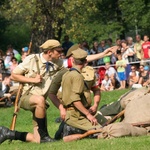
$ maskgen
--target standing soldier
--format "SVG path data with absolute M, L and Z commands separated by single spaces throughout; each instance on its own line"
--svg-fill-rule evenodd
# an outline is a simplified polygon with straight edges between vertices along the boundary
M 47 105 L 46 104 L 46 99 L 49 92 L 51 81 L 53 77 L 59 70 L 63 69 L 61 60 L 59 60 L 60 55 L 62 51 L 60 44 L 57 40 L 51 40 L 53 39 L 49 40 L 48 40 L 43 44 L 39 47 L 42 49 L 42 53 L 38 54 L 33 54 L 26 57 L 23 62 L 18 65 L 13 71 L 11 77 L 14 81 L 17 81 L 23 83 L 23 90 L 20 101 L 20 107 L 33 113 L 33 119 L 37 126 L 34 127 L 34 134 L 26 132 L 22 132 L 12 131 L 7 128 L 3 127 L 0 127 L 0 143 L 1 143 L 8 139 L 15 140 L 19 140 L 23 141 L 43 143 L 44 142 L 50 142 L 54 141 L 49 135 L 47 130 L 47 126 L 46 109 Z M 63 106 L 59 105 L 59 104 L 57 105 L 61 112 L 65 111 L 64 110 Z

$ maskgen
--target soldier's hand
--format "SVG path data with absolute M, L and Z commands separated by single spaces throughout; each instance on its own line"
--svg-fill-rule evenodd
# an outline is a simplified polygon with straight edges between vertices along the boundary
M 89 112 L 93 115 L 96 113 L 97 109 L 97 107 L 93 105 L 93 107 L 92 105 L 89 109 Z
M 116 52 L 116 51 L 118 48 L 118 46 L 115 46 L 111 47 L 107 49 L 104 51 L 107 56 L 111 55 Z
M 11 94 L 10 93 L 6 93 L 3 95 L 9 98 L 11 97 Z
M 86 115 L 86 116 L 88 120 L 93 124 L 91 125 L 95 125 L 94 126 L 98 124 L 97 119 L 89 113 Z
M 62 120 L 65 120 L 66 113 L 66 109 L 65 108 L 61 108 L 60 111 L 60 115 Z
M 37 74 L 35 78 L 34 79 L 34 83 L 38 83 L 42 82 L 42 76 L 38 74 Z

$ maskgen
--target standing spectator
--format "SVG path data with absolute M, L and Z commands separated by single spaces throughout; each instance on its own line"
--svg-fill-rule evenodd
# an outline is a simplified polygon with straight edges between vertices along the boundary
M 90 54 L 97 54 L 98 52 L 98 42 L 96 40 L 93 44 L 93 46 L 91 50 L 90 49 Z M 95 66 L 97 66 L 97 60 L 93 61 L 92 60 L 92 65 Z
M 116 58 L 115 54 L 112 54 L 110 57 L 111 63 L 114 64 L 116 63 Z M 108 38 L 107 41 L 107 45 L 108 47 L 112 47 L 113 46 L 113 42 L 111 38 Z
M 130 47 L 131 51 L 132 49 L 133 55 L 129 55 L 128 58 L 129 62 L 135 62 L 135 56 L 134 45 L 133 38 L 132 37 L 128 37 L 127 40 L 127 45 L 129 49 Z
M 142 45 L 142 58 L 145 59 L 150 58 L 149 52 L 150 53 L 149 51 L 150 47 L 149 36 L 148 35 L 144 35 L 144 43 Z
M 105 40 L 102 40 L 100 43 L 99 47 L 98 45 L 98 53 L 104 52 L 108 47 L 107 45 L 106 47 L 106 43 Z M 103 59 L 104 58 L 102 58 L 98 60 L 97 63 L 99 65 L 105 65 Z
M 126 78 L 128 81 L 129 73 L 130 71 L 131 73 L 131 68 L 129 63 L 131 60 L 130 61 L 129 56 L 133 56 L 135 54 L 132 50 L 132 49 L 127 46 L 127 42 L 124 40 L 123 39 L 121 43 L 122 49 L 121 48 L 122 54 L 122 59 L 125 60 L 127 65 L 126 70 Z
M 107 42 L 108 47 L 112 47 L 113 46 L 113 42 L 111 38 L 109 38 L 108 37 Z
M 150 45 L 149 36 L 148 35 L 144 35 L 144 43 L 142 45 L 142 59 L 149 59 L 150 57 Z M 150 63 L 149 62 L 147 63 L 149 66 L 150 68 Z
M 98 52 L 98 42 L 96 40 L 93 44 L 93 46 L 91 50 L 90 49 L 90 54 L 97 54 Z
M 121 54 L 116 55 L 118 56 L 118 61 L 116 63 L 117 70 L 120 81 L 121 86 L 120 87 L 119 89 L 124 89 L 126 84 L 125 67 L 126 69 L 126 61 L 122 59 L 122 58 Z
M 101 89 L 100 87 L 101 91 L 112 91 L 114 87 L 113 86 L 111 80 L 110 80 L 108 75 L 106 73 L 103 81 L 102 79 Z
M 89 45 L 87 41 L 83 41 L 81 45 L 82 49 L 86 51 L 88 54 L 89 56 L 90 54 L 90 50 Z
M 115 54 L 115 55 L 117 59 L 117 54 L 120 54 L 121 52 L 121 40 L 122 39 L 118 38 L 116 40 L 116 46 L 118 46 L 118 48 Z
M 69 36 L 67 35 L 66 35 L 64 37 L 64 42 L 62 43 L 62 47 L 64 50 L 65 56 L 68 50 L 73 44 L 74 43 L 69 40 Z
M 134 46 L 135 56 L 136 54 L 136 60 L 140 61 L 142 57 L 141 55 L 142 49 L 142 45 L 144 42 L 145 41 L 141 40 L 141 36 L 140 35 L 136 35 L 136 42 Z

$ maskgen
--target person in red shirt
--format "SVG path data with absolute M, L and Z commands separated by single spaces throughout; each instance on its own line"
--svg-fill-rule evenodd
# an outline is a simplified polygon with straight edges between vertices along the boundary
M 144 43 L 142 45 L 142 59 L 146 59 L 150 58 L 150 45 L 149 36 L 148 35 L 144 35 Z

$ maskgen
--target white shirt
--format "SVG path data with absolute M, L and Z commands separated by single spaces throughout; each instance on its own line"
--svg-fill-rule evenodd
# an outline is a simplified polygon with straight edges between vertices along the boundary
M 114 67 L 110 67 L 106 70 L 105 74 L 108 74 L 109 78 L 113 73 L 115 77 L 119 82 L 119 78 L 117 73 Z
M 138 77 L 139 76 L 139 72 L 137 70 L 136 72 L 136 76 Z M 130 71 L 129 76 L 132 76 L 132 72 L 131 73 Z
M 104 80 L 102 80 L 102 84 L 107 90 L 109 86 L 110 86 L 111 82 L 110 78 L 107 82 L 104 78 Z
M 127 54 L 128 55 L 129 53 L 133 53 L 133 50 L 130 48 L 129 48 L 123 52 L 122 56 L 122 60 L 125 60 L 128 65 L 129 63 Z

